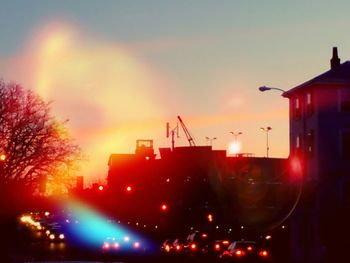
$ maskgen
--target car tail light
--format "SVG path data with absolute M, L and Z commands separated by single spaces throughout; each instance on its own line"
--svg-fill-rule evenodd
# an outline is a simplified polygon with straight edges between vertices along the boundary
M 226 245 L 230 243 L 229 242 L 228 240 L 225 240 L 221 242 Z
M 171 246 L 167 245 L 166 244 L 165 249 L 168 253 L 170 251 L 170 247 Z
M 110 244 L 108 243 L 104 243 L 103 248 L 105 249 L 109 249 L 110 248 Z
M 243 251 L 239 249 L 240 250 L 236 250 L 235 253 L 235 255 L 239 257 L 244 256 L 245 252 L 244 254 L 244 251 Z
M 259 252 L 259 256 L 264 257 L 266 257 L 270 254 L 266 251 L 268 250 L 262 250 Z
M 192 251 L 193 250 L 196 250 L 197 249 L 197 245 L 193 243 L 192 243 L 190 247 Z
M 140 243 L 139 242 L 135 242 L 134 244 L 134 248 L 139 248 L 140 247 Z
M 247 250 L 251 252 L 253 249 L 253 247 L 252 246 L 248 246 L 247 249 Z
M 215 250 L 219 251 L 220 249 L 220 245 L 218 244 L 215 245 Z
M 181 246 L 179 245 L 177 245 L 176 248 L 177 251 L 181 250 Z

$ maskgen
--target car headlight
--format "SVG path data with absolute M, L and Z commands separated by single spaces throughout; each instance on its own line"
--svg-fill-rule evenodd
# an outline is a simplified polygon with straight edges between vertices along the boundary
M 61 240 L 65 238 L 64 234 L 60 234 L 59 236 L 59 240 L 60 238 Z

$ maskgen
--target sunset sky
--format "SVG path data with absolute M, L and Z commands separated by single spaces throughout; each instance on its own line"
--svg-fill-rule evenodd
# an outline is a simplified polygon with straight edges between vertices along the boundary
M 176 116 L 180 114 L 198 145 L 207 145 L 206 137 L 218 137 L 213 142 L 213 149 L 226 149 L 234 139 L 230 131 L 244 133 L 238 137 L 242 145 L 241 152 L 264 157 L 266 150 L 266 138 L 260 127 L 270 126 L 270 156 L 286 158 L 289 152 L 288 103 L 278 91 L 258 92 L 258 86 L 266 85 L 287 90 L 329 69 L 329 62 L 332 47 L 337 45 L 342 63 L 350 57 L 349 17 L 350 1 L 290 1 L 254 0 L 210 1 L 206 0 L 182 1 L 149 0 L 141 1 L 90 1 L 86 0 L 64 1 L 18 1 L 1 1 L 0 12 L 0 77 L 7 81 L 15 81 L 36 92 L 47 101 L 53 101 L 52 113 L 60 119 L 69 119 L 69 130 L 89 158 L 80 174 L 86 176 L 86 181 L 104 180 L 108 171 L 107 163 L 110 153 L 134 153 L 136 139 L 153 139 L 156 147 L 170 147 L 171 143 L 166 137 L 166 121 L 173 127 L 177 124 Z M 180 128 L 180 138 L 175 141 L 177 146 L 188 146 L 185 135 Z

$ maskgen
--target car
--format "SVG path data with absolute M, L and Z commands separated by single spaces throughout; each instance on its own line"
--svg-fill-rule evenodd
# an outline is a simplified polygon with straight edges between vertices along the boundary
M 51 227 L 51 228 L 46 230 L 45 232 L 49 241 L 52 242 L 62 242 L 66 240 L 66 234 L 64 230 L 61 226 L 57 226 L 55 227 Z
M 196 231 L 194 232 L 193 232 L 188 235 L 184 244 L 184 252 L 191 256 L 193 256 L 201 254 L 203 250 L 210 242 L 211 241 L 209 235 L 205 232 Z
M 172 243 L 172 245 L 173 253 L 178 254 L 183 254 L 187 249 L 186 239 L 184 238 L 176 238 Z
M 144 252 L 147 248 L 140 240 L 135 239 L 128 236 L 124 236 L 123 238 L 109 237 L 105 238 L 102 245 L 102 249 L 104 253 L 122 253 L 126 254 L 130 253 L 132 254 Z
M 121 242 L 114 237 L 107 237 L 104 241 L 102 247 L 102 248 L 104 252 L 111 251 L 116 251 L 120 250 Z
M 221 254 L 222 252 L 226 250 L 231 243 L 228 239 L 218 239 L 220 240 L 215 240 L 211 242 L 210 242 L 205 246 L 203 247 L 201 251 L 203 254 L 207 254 L 217 256 Z
M 162 244 L 162 245 L 160 249 L 162 254 L 168 254 L 172 253 L 174 248 L 173 247 L 173 242 L 175 242 L 171 239 L 166 239 Z
M 251 241 L 241 240 L 239 241 L 235 241 L 230 244 L 227 249 L 223 251 L 219 258 L 223 259 L 227 261 L 242 261 L 242 260 L 246 261 L 253 260 L 255 261 L 259 259 L 262 260 L 267 261 L 271 259 L 271 256 L 269 251 L 265 248 L 259 247 L 255 241 Z

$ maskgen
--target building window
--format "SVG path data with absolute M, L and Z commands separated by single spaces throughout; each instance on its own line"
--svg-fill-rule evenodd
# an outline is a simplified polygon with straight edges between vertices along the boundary
M 309 130 L 307 134 L 307 150 L 308 156 L 312 157 L 314 152 L 314 132 L 313 130 Z
M 294 108 L 293 110 L 295 119 L 300 119 L 301 115 L 301 109 L 300 100 L 297 96 L 294 100 Z
M 298 150 L 300 150 L 301 146 L 301 138 L 300 134 L 296 137 L 295 148 Z
M 309 115 L 313 113 L 314 107 L 313 97 L 311 92 L 308 92 L 306 95 L 306 111 L 308 115 L 309 113 Z
M 350 131 L 344 131 L 342 134 L 342 146 L 341 144 L 342 150 L 342 155 L 343 159 L 348 160 L 350 159 Z

